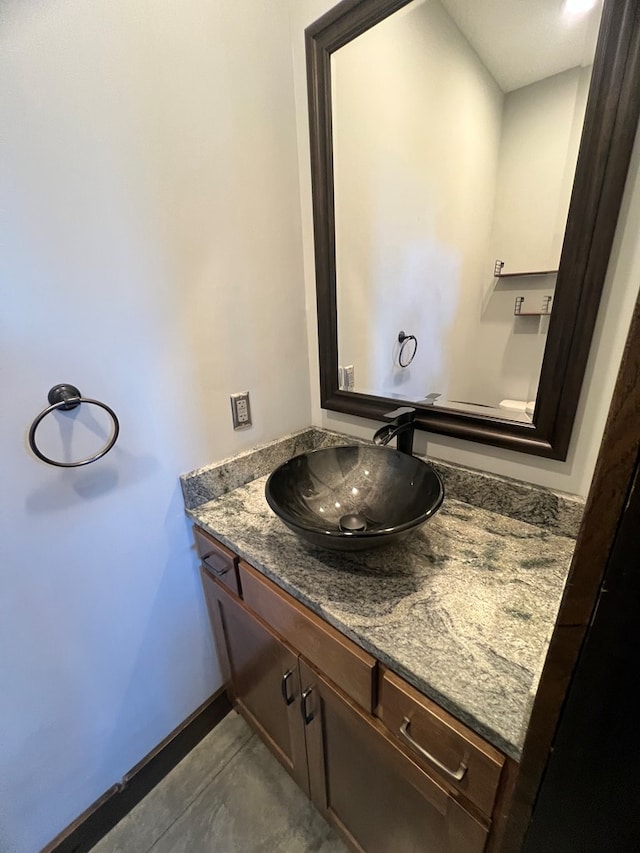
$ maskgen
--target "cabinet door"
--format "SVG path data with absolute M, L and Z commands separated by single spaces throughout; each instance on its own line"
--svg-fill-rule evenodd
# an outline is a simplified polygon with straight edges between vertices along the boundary
M 220 655 L 223 672 L 232 701 L 304 791 L 308 794 L 309 789 L 304 729 L 300 711 L 300 685 L 297 653 L 288 646 L 234 596 L 203 570 L 202 574 L 205 593 Z
M 489 830 L 462 808 L 451 795 L 400 750 L 377 720 L 364 714 L 355 704 L 340 694 L 301 658 L 302 709 L 305 719 L 311 798 L 325 817 L 342 831 L 355 849 L 372 853 L 482 853 Z

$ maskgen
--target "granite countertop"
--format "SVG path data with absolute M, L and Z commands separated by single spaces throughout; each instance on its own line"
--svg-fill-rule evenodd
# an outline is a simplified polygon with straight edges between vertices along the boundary
M 402 543 L 377 550 L 351 553 L 323 551 L 304 543 L 274 515 L 263 496 L 266 477 L 252 456 L 249 466 L 259 477 L 236 487 L 229 463 L 216 467 L 216 480 L 231 480 L 231 490 L 213 499 L 190 506 L 188 474 L 183 480 L 187 510 L 193 520 L 241 556 L 246 561 L 512 758 L 519 759 L 534 697 L 575 544 L 573 537 L 551 532 L 555 524 L 531 523 L 448 496 L 438 514 Z M 275 463 L 271 445 L 265 465 Z M 293 455 L 290 444 L 276 453 Z

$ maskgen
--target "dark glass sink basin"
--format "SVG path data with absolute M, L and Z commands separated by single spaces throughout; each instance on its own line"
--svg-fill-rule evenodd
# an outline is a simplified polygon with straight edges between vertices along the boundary
M 430 465 L 417 458 L 383 446 L 353 446 L 349 445 L 317 450 L 294 457 L 276 469 L 267 480 L 265 491 L 267 503 L 286 525 L 301 537 L 314 545 L 335 550 L 362 550 L 386 545 L 404 538 L 435 514 L 443 501 L 444 489 L 439 476 Z

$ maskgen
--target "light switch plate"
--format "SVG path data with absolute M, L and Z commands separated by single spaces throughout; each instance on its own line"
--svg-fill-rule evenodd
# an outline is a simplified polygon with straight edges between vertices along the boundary
M 249 391 L 232 394 L 230 397 L 232 413 L 233 427 L 236 430 L 248 428 L 252 425 L 251 413 L 249 397 Z

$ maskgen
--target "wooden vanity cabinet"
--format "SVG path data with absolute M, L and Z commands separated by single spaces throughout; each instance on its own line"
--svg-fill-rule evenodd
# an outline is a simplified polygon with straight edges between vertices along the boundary
M 300 681 L 298 665 L 298 653 L 292 649 L 255 615 L 250 613 L 235 596 L 228 592 L 218 579 L 214 579 L 206 568 L 202 568 L 203 586 L 219 652 L 220 660 L 230 699 L 303 790 L 309 795 L 309 787 L 304 729 L 300 709 Z
M 365 853 L 477 853 L 485 850 L 504 756 L 381 666 L 376 660 L 244 562 L 239 560 L 235 567 L 242 600 L 228 584 L 229 573 L 221 577 L 202 566 L 204 589 L 230 699 L 325 817 L 339 830 L 352 849 Z M 414 755 L 395 731 L 399 719 L 411 718 L 414 734 L 448 765 L 464 760 L 470 774 L 458 785 L 450 783 L 419 755 Z

